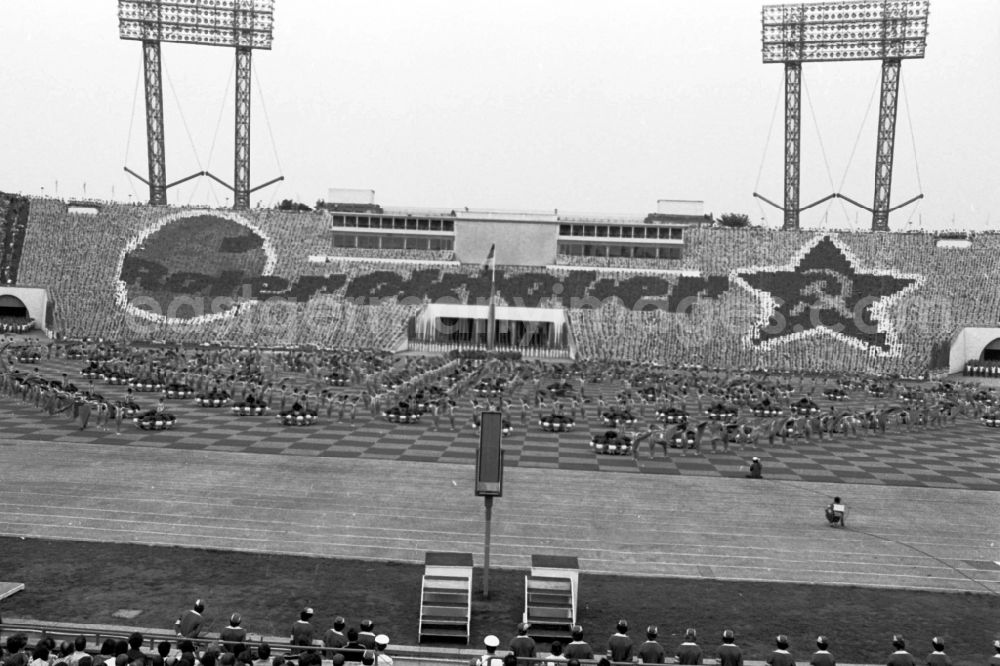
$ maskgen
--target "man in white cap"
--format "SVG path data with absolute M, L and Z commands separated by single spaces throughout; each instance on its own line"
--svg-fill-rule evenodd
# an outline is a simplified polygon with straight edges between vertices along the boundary
M 746 476 L 746 478 L 757 479 L 762 479 L 762 465 L 759 458 L 755 456 L 752 459 L 751 463 L 749 467 L 749 472 Z
M 491 634 L 486 636 L 484 640 L 484 644 L 486 648 L 486 653 L 480 657 L 475 662 L 476 666 L 503 666 L 503 660 L 495 654 L 500 642 L 496 636 Z
M 510 641 L 508 648 L 510 652 L 519 658 L 532 658 L 536 657 L 536 646 L 535 641 L 527 634 L 530 628 L 530 624 L 526 622 L 518 623 L 517 630 L 517 636 Z
M 994 650 L 994 654 L 988 662 L 989 666 L 1000 666 L 1000 640 L 994 640 L 993 643 Z
M 385 653 L 385 651 L 389 644 L 389 637 L 384 634 L 380 634 L 375 637 L 376 655 L 376 666 L 393 666 L 393 659 Z

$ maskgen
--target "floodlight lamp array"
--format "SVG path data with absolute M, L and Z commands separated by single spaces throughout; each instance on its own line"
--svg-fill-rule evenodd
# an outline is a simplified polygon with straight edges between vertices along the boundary
M 921 58 L 925 55 L 929 0 L 874 0 L 867 2 L 830 2 L 764 6 L 762 10 L 762 51 L 764 63 L 787 62 Z
M 172 42 L 270 49 L 273 35 L 273 0 L 119 0 L 120 37 L 124 39 Z

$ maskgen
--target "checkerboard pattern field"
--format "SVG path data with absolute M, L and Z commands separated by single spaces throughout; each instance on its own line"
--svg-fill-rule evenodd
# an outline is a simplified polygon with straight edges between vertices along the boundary
M 702 455 L 657 447 L 651 459 L 648 441 L 642 443 L 637 456 L 596 455 L 589 445 L 591 435 L 604 431 L 593 403 L 587 406 L 586 420 L 569 433 L 543 433 L 531 412 L 523 425 L 517 409 L 512 416 L 515 431 L 503 440 L 507 466 L 644 474 L 742 477 L 750 456 L 761 456 L 765 479 L 986 490 L 1000 490 L 1000 433 L 970 418 L 960 417 L 957 423 L 938 428 L 905 430 L 897 427 L 884 434 L 861 433 L 856 437 L 777 441 L 772 448 L 765 441 L 760 448 L 712 452 L 703 448 Z M 202 408 L 189 401 L 168 401 L 168 409 L 179 418 L 174 430 L 157 432 L 140 431 L 127 422 L 118 436 L 112 423 L 108 431 L 97 430 L 93 418 L 84 432 L 65 415 L 49 417 L 30 405 L 2 397 L 0 407 L 5 415 L 1 439 L 96 443 L 109 445 L 298 456 L 378 459 L 429 462 L 474 463 L 479 434 L 471 426 L 471 405 L 463 398 L 456 412 L 456 430 L 452 430 L 444 417 L 437 429 L 428 414 L 419 424 L 391 424 L 360 409 L 354 420 L 321 414 L 316 425 L 300 427 L 282 426 L 274 416 L 242 417 L 233 415 L 228 408 Z M 56 377 L 62 372 L 78 372 L 81 362 L 47 362 L 41 373 Z M 587 395 L 612 397 L 622 387 L 614 382 L 586 385 Z M 98 385 L 96 390 L 109 398 L 123 395 L 121 387 Z M 870 403 L 868 397 L 854 396 L 842 405 L 851 408 Z M 142 407 L 155 405 L 156 394 L 136 394 Z M 639 423 L 651 421 L 653 408 L 649 405 Z M 827 401 L 821 397 L 817 402 L 825 408 Z

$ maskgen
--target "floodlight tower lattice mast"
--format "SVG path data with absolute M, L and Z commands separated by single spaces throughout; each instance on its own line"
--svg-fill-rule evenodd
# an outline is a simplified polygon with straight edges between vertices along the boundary
M 160 41 L 144 39 L 142 43 L 147 130 L 148 180 L 150 195 L 150 205 L 166 206 L 166 181 L 164 125 L 163 115 Z
M 280 176 L 254 188 L 250 188 L 250 114 L 252 49 L 271 49 L 273 33 L 273 0 L 119 0 L 120 38 L 128 40 L 141 40 L 143 44 L 144 72 L 147 125 L 148 181 L 127 167 L 126 171 L 149 186 L 151 205 L 166 205 L 166 189 L 196 177 L 208 176 L 233 192 L 234 209 L 249 209 L 251 193 L 281 180 Z M 166 177 L 160 46 L 163 41 L 170 42 L 235 47 L 236 63 L 234 157 L 234 177 L 232 186 L 207 171 L 199 172 L 170 184 L 166 183 Z
M 831 198 L 840 197 L 872 213 L 872 231 L 887 231 L 889 213 L 920 198 L 921 194 L 895 207 L 890 206 L 891 187 L 900 66 L 903 58 L 924 58 L 930 0 L 870 0 L 866 2 L 827 2 L 764 6 L 762 10 L 762 50 L 764 63 L 783 63 L 785 67 L 785 135 L 784 206 L 778 206 L 759 194 L 754 195 L 784 211 L 783 229 L 799 229 L 799 213 Z M 839 193 L 834 193 L 802 208 L 799 200 L 800 168 L 801 63 L 810 61 L 825 62 L 850 60 L 882 60 L 882 77 L 876 158 L 874 202 L 872 207 L 865 206 Z

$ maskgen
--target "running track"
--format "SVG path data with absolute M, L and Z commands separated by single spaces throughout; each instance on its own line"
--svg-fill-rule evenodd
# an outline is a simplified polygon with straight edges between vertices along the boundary
M 676 450 L 655 459 L 596 456 L 586 447 L 587 430 L 558 436 L 524 431 L 511 437 L 503 498 L 495 501 L 491 562 L 496 567 L 528 568 L 531 553 L 577 554 L 583 571 L 642 575 L 739 579 L 1000 593 L 1000 456 L 994 431 L 971 421 L 959 424 L 953 437 L 939 430 L 796 444 L 775 450 L 683 456 Z M 481 564 L 484 528 L 483 501 L 471 492 L 476 437 L 470 432 L 435 431 L 427 424 L 400 427 L 362 417 L 356 422 L 293 429 L 187 405 L 173 409 L 183 419 L 176 430 L 166 433 L 78 431 L 68 419 L 44 417 L 33 408 L 3 397 L 4 428 L 0 435 L 0 534 L 26 537 L 88 539 L 336 557 L 422 562 L 427 549 L 472 552 Z M 830 529 L 821 511 L 835 493 L 849 503 L 848 529 Z M 753 453 L 765 458 L 765 480 L 751 482 L 740 475 L 740 464 Z

